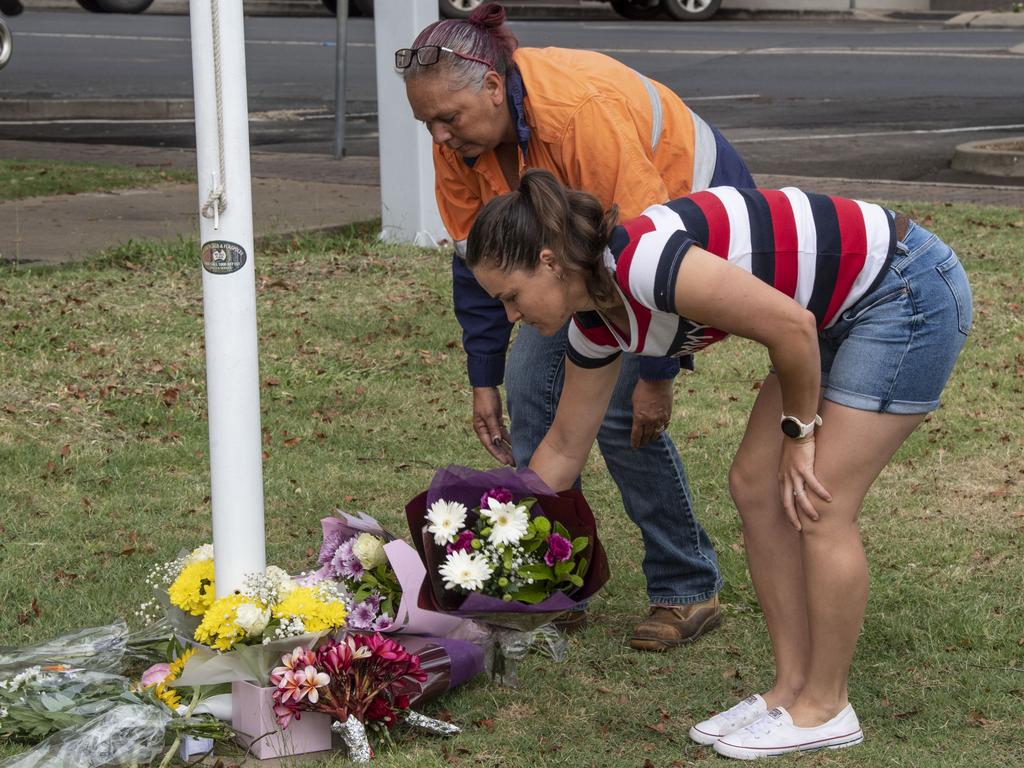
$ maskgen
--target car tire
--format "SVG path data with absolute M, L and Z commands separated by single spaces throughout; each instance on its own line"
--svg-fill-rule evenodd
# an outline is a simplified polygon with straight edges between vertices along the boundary
M 106 11 L 98 5 L 97 0 L 77 0 L 78 5 L 85 10 L 92 13 L 105 13 Z
M 443 18 L 464 19 L 468 18 L 479 6 L 483 4 L 484 0 L 439 0 L 439 13 Z
M 102 11 L 109 13 L 137 14 L 143 12 L 152 4 L 153 0 L 95 0 Z
M 661 7 L 672 18 L 679 21 L 700 21 L 709 19 L 717 12 L 721 5 L 721 0 L 661 0 Z
M 625 18 L 631 20 L 650 20 L 656 18 L 660 14 L 661 10 L 660 0 L 611 0 L 611 4 L 616 13 Z

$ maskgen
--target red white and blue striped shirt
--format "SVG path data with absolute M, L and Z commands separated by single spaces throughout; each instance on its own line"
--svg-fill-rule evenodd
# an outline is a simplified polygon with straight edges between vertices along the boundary
M 894 253 L 896 240 L 893 220 L 883 207 L 858 201 L 808 193 L 792 188 L 774 191 L 717 187 L 646 209 L 643 214 L 616 227 L 603 257 L 625 304 L 630 328 L 619 330 L 595 311 L 576 313 L 569 329 L 568 357 L 579 366 L 593 368 L 612 362 L 621 351 L 654 356 L 679 356 L 693 353 L 727 336 L 724 331 L 683 318 L 675 308 L 675 289 L 680 266 L 688 249 L 695 245 L 725 259 L 775 287 L 814 314 L 819 330 L 829 327 L 845 311 L 871 290 Z

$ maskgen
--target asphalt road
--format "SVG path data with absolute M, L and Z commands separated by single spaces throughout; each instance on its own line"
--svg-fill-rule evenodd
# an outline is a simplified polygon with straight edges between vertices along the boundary
M 777 21 L 758 20 L 692 24 L 574 21 L 513 23 L 522 45 L 582 47 L 600 50 L 669 85 L 735 143 L 756 173 L 927 181 L 993 181 L 949 170 L 954 147 L 962 142 L 1024 134 L 1024 56 L 1008 50 L 1024 41 L 1024 34 L 1010 30 L 945 29 L 939 22 Z M 103 16 L 84 12 L 28 12 L 10 21 L 16 40 L 14 58 L 0 74 L 0 98 L 83 99 L 191 98 L 192 88 L 188 18 L 183 16 Z M 333 145 L 334 21 L 328 18 L 246 18 L 247 66 L 252 148 L 330 153 Z M 193 146 L 192 122 L 0 122 L 0 138 Z M 354 19 L 349 22 L 347 105 L 349 154 L 376 154 L 375 82 L 372 20 Z

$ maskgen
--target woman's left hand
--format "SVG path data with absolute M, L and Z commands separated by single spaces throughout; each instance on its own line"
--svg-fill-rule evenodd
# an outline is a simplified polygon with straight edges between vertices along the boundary
M 819 519 L 819 514 L 809 497 L 807 491 L 811 491 L 826 502 L 831 501 L 831 495 L 817 479 L 814 473 L 815 441 L 813 435 L 799 440 L 784 437 L 779 469 L 779 483 L 783 506 L 788 519 L 795 529 L 799 531 L 802 527 L 799 512 L 814 522 Z

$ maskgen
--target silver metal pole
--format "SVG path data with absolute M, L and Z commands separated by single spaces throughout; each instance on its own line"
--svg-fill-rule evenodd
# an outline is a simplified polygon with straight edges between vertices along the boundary
M 198 179 L 198 192 L 207 377 L 208 416 L 216 596 L 221 597 L 241 587 L 244 575 L 265 570 L 264 509 L 251 185 L 242 0 L 190 0 L 190 10 Z
M 339 159 L 345 155 L 346 117 L 346 75 L 348 0 L 337 0 L 337 33 L 335 99 L 335 129 L 334 158 Z

